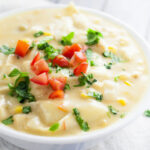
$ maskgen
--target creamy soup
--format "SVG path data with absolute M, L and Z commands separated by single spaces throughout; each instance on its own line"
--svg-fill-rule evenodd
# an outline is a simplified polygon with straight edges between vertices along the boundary
M 126 117 L 131 110 L 140 100 L 146 88 L 149 78 L 147 62 L 140 48 L 125 29 L 102 18 L 77 9 L 77 8 L 71 5 L 66 8 L 54 9 L 41 9 L 29 11 L 14 15 L 0 20 L 0 109 L 0 119 L 3 124 L 19 131 L 38 135 L 51 136 L 65 136 L 79 134 L 96 130 L 101 130 L 115 122 Z

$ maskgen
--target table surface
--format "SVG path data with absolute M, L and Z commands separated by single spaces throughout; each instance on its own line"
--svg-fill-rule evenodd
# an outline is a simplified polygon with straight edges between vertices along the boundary
M 103 11 L 112 15 L 120 19 L 131 26 L 149 42 L 150 42 L 150 0 L 74 0 L 74 3 L 80 6 L 82 6 L 97 9 L 101 11 Z M 123 129 L 122 129 L 106 140 L 102 141 L 101 140 L 99 145 L 97 145 L 91 149 L 89 150 L 150 150 L 150 118 L 148 118 L 144 117 L 142 113 L 139 118 Z M 0 0 L 0 13 L 11 9 L 28 6 L 28 4 L 33 5 L 46 5 L 50 3 L 50 2 L 57 3 L 65 3 L 65 4 L 70 2 L 70 0 L 25 0 L 23 4 L 21 0 Z M 24 150 L 22 149 L 17 147 L 7 142 L 0 138 L 0 150 Z

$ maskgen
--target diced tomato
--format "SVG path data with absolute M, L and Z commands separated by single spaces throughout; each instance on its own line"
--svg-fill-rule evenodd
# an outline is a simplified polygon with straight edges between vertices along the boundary
M 73 66 L 73 67 L 78 65 L 79 64 L 83 62 L 86 62 L 87 60 L 85 53 L 81 52 L 75 52 L 73 56 L 70 61 L 70 65 Z
M 35 63 L 32 67 L 31 65 L 31 69 L 35 72 L 34 73 L 38 75 L 44 72 L 49 72 L 49 68 L 48 65 L 44 59 L 41 59 L 36 62 Z
M 43 72 L 45 73 L 43 73 L 39 75 L 37 75 L 30 79 L 31 81 L 37 84 L 42 85 L 48 85 L 48 77 L 47 73 Z
M 15 54 L 19 56 L 24 57 L 27 53 L 29 49 L 29 44 L 27 42 L 20 40 L 18 40 L 17 45 L 15 50 Z
M 69 66 L 69 62 L 65 56 L 61 55 L 58 55 L 54 58 L 53 63 L 54 66 L 57 65 L 61 67 L 68 67 Z
M 35 63 L 36 62 L 39 60 L 40 60 L 40 53 L 37 53 L 37 54 L 34 58 L 31 63 L 31 65 L 32 67 Z
M 83 74 L 81 73 L 84 72 L 82 73 L 86 73 L 88 67 L 88 63 L 86 62 L 84 62 L 82 63 L 74 69 L 74 75 L 78 76 Z
M 53 91 L 49 96 L 49 98 L 53 99 L 58 98 L 64 98 L 64 91 L 62 90 L 55 90 L 57 91 Z
M 60 77 L 58 78 L 53 78 L 49 79 L 49 82 L 53 90 L 63 90 L 65 86 L 67 79 L 66 77 Z
M 81 48 L 78 44 L 74 44 L 71 46 L 65 46 L 62 54 L 66 57 L 69 58 L 71 58 L 74 54 L 74 52 L 78 52 L 82 49 Z

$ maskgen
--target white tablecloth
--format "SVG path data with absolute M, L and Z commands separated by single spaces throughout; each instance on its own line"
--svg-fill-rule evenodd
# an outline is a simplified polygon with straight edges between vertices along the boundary
M 149 41 L 150 41 L 150 0 L 74 0 L 78 5 L 95 8 L 106 12 L 119 18 L 132 26 Z M 108 139 L 103 141 L 100 141 L 98 145 L 89 150 L 150 150 L 150 118 L 148 118 L 144 117 L 142 113 L 139 118 L 123 129 L 122 129 L 116 133 Z M 47 0 L 0 0 L 0 13 L 11 9 L 34 5 L 48 5 L 50 2 Z M 0 150 L 23 150 L 7 142 L 2 139 L 0 139 Z M 57 3 L 67 3 L 70 1 L 68 0 L 51 0 L 52 2 Z

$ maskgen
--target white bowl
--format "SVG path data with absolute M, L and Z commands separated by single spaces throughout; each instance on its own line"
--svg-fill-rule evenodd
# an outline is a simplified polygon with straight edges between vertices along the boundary
M 81 150 L 88 148 L 102 140 L 121 128 L 122 128 L 128 124 L 135 119 L 138 115 L 142 113 L 148 104 L 149 102 L 150 92 L 150 87 L 148 87 L 148 89 L 144 96 L 134 109 L 129 113 L 127 117 L 126 117 L 120 121 L 117 122 L 112 125 L 101 130 L 97 130 L 92 132 L 88 132 L 84 135 L 78 135 L 66 137 L 50 137 L 33 135 L 21 132 L 16 131 L 2 124 L 0 124 L 0 137 L 20 147 L 30 150 L 36 149 L 37 150 L 67 150 L 77 150 L 83 149 Z M 148 45 L 142 37 L 136 32 L 125 24 L 120 21 L 117 19 L 109 15 L 102 12 L 87 8 L 84 8 L 78 7 L 83 10 L 102 17 L 109 20 L 110 21 L 123 27 L 127 30 L 136 42 L 137 42 L 144 52 L 148 62 L 149 66 L 149 71 L 150 69 L 150 53 L 149 49 L 150 49 Z M 0 15 L 0 19 L 22 12 L 24 12 L 30 10 L 40 9 L 47 8 L 59 8 L 66 7 L 63 5 L 49 5 L 51 6 L 46 6 L 30 8 L 20 9 L 6 13 L 4 13 Z

